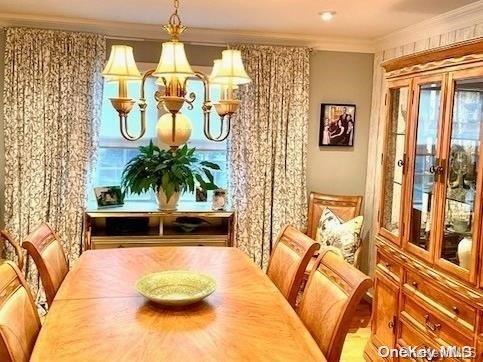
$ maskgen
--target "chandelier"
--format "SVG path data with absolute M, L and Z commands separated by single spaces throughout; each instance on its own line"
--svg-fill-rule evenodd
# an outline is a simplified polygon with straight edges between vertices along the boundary
M 119 115 L 120 131 L 123 137 L 131 142 L 140 139 L 146 133 L 146 121 L 145 117 L 147 105 L 144 88 L 148 77 L 153 76 L 157 78 L 156 83 L 160 88 L 154 95 L 159 111 L 164 109 L 167 113 L 159 118 L 157 126 L 157 134 L 158 140 L 174 148 L 187 142 L 191 134 L 191 124 L 188 118 L 179 111 L 186 102 L 189 109 L 193 109 L 193 103 L 196 97 L 194 93 L 187 94 L 187 83 L 190 79 L 197 78 L 203 82 L 203 103 L 201 109 L 203 113 L 203 131 L 207 139 L 220 142 L 226 139 L 230 133 L 231 119 L 240 106 L 240 101 L 235 98 L 234 91 L 239 85 L 248 84 L 251 80 L 244 68 L 240 51 L 231 49 L 222 51 L 222 58 L 215 60 L 210 77 L 199 71 L 193 71 L 187 59 L 183 43 L 179 41 L 179 37 L 187 27 L 182 25 L 178 14 L 179 0 L 174 0 L 174 11 L 164 28 L 170 36 L 170 41 L 162 43 L 161 55 L 157 67 L 149 70 L 142 74 L 138 70 L 131 47 L 123 45 L 112 45 L 109 59 L 102 73 L 108 82 L 118 82 L 118 98 L 109 98 L 112 105 Z M 139 106 L 140 114 L 140 133 L 133 136 L 128 129 L 128 116 L 136 102 Z M 127 82 L 141 79 L 140 98 L 136 101 L 129 97 Z M 210 115 L 213 105 L 220 118 L 220 132 L 214 136 L 211 132 Z M 210 84 L 218 85 L 220 89 L 220 100 L 216 103 L 212 103 L 210 99 Z

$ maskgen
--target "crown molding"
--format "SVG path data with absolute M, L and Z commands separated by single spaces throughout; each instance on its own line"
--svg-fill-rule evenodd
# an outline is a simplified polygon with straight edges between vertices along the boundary
M 400 46 L 423 39 L 478 24 L 483 24 L 483 0 L 456 9 L 375 39 L 366 39 L 342 37 L 319 36 L 299 34 L 262 32 L 239 30 L 225 30 L 205 28 L 190 28 L 183 35 L 184 42 L 213 46 L 225 46 L 230 43 L 250 43 L 295 46 L 305 46 L 317 50 L 371 53 Z M 23 26 L 72 31 L 80 31 L 101 33 L 110 38 L 136 40 L 165 40 L 167 37 L 161 25 L 95 20 L 89 19 L 9 13 L 0 13 L 0 26 Z
M 294 46 L 305 46 L 317 50 L 339 51 L 369 53 L 374 53 L 374 45 L 372 40 L 359 39 L 355 38 L 319 36 L 296 34 L 262 32 L 238 30 L 224 30 L 204 28 L 190 28 L 183 35 L 183 40 L 189 43 L 193 43 L 216 46 L 224 46 L 229 43 L 251 43 Z M 9 13 L 0 13 L 0 26 L 23 26 L 72 31 L 80 31 L 101 33 L 110 38 L 144 40 L 159 40 L 168 39 L 161 25 L 106 21 L 77 18 L 46 16 Z
M 374 40 L 373 46 L 375 51 L 380 51 L 393 48 L 423 39 L 472 26 L 479 24 L 483 24 L 483 0 L 481 0 L 453 10 L 404 28 Z

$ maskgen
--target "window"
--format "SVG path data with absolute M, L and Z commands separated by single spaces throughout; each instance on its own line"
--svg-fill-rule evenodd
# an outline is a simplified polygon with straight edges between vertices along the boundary
M 120 133 L 118 115 L 112 106 L 109 98 L 116 97 L 118 88 L 115 82 L 105 82 L 99 138 L 99 151 L 97 160 L 92 173 L 92 186 L 120 185 L 121 176 L 125 166 L 138 152 L 137 148 L 141 145 L 148 144 L 150 140 L 156 141 L 156 124 L 159 117 L 162 113 L 157 110 L 154 94 L 157 89 L 154 78 L 150 78 L 146 81 L 145 92 L 148 105 L 146 112 L 147 131 L 145 135 L 139 140 L 134 142 L 125 140 Z M 202 160 L 207 160 L 218 164 L 222 170 L 214 172 L 215 183 L 221 188 L 227 188 L 228 184 L 227 171 L 227 142 L 213 142 L 206 139 L 203 132 L 203 123 L 201 107 L 203 100 L 203 83 L 197 79 L 188 80 L 188 94 L 194 91 L 196 98 L 190 111 L 185 103 L 182 111 L 192 122 L 192 134 L 188 144 L 197 148 L 197 157 Z M 139 109 L 136 105 L 129 115 L 128 122 L 129 132 L 134 135 L 139 133 L 140 125 L 140 118 Z M 139 96 L 140 82 L 129 82 L 128 87 L 128 93 L 134 100 Z M 140 201 L 155 200 L 153 192 L 140 195 L 127 195 L 126 200 L 136 200 Z M 219 89 L 212 87 L 210 91 L 210 98 L 215 101 L 219 96 Z M 195 201 L 194 194 L 186 193 L 181 196 L 181 201 Z M 218 117 L 213 109 L 211 117 L 215 132 L 218 124 Z M 93 192 L 89 192 L 89 199 L 94 200 Z

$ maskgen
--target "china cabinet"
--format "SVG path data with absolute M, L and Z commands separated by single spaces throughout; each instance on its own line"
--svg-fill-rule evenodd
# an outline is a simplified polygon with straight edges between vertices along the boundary
M 388 61 L 383 64 L 386 74 L 386 85 L 381 143 L 378 224 L 376 235 L 376 265 L 371 339 L 366 347 L 365 356 L 367 360 L 385 360 L 376 354 L 379 346 L 395 347 L 418 346 L 438 349 L 442 346 L 468 347 L 469 355 L 454 355 L 451 360 L 483 360 L 483 242 L 482 238 L 483 216 L 482 212 L 483 160 L 481 148 L 483 144 L 483 41 L 479 40 L 411 55 Z

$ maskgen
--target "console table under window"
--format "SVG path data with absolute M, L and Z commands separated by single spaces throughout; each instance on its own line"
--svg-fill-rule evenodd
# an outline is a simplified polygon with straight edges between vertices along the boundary
M 211 203 L 195 202 L 180 202 L 177 211 L 166 211 L 158 210 L 157 205 L 151 202 L 130 202 L 121 207 L 105 208 L 98 208 L 94 204 L 88 207 L 84 216 L 84 250 L 97 249 L 132 247 L 163 246 L 233 246 L 233 230 L 235 214 L 233 210 L 211 210 Z

